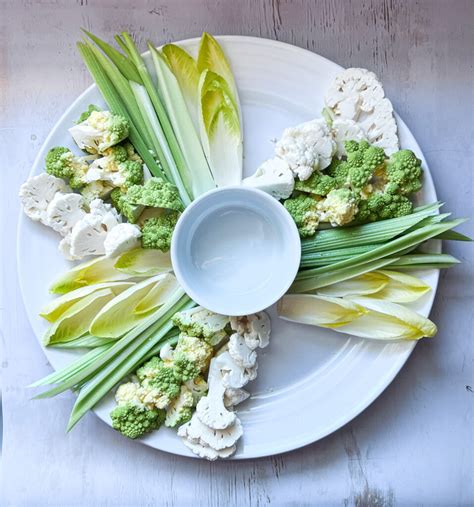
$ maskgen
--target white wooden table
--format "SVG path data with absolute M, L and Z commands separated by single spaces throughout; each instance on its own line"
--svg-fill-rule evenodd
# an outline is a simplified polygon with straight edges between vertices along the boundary
M 345 66 L 363 66 L 375 70 L 383 79 L 388 95 L 417 138 L 429 162 L 440 197 L 455 214 L 473 217 L 474 61 L 474 1 L 411 0 L 359 1 L 197 0 L 137 1 L 0 0 L 0 140 L 1 278 L 0 323 L 4 426 L 4 443 L 2 461 L 2 498 L 4 506 L 187 505 L 199 506 L 328 505 L 386 506 L 397 505 L 474 505 L 473 428 L 474 373 L 473 368 L 473 245 L 446 245 L 446 250 L 461 258 L 465 264 L 443 274 L 432 314 L 440 327 L 437 338 L 421 342 L 396 380 L 371 407 L 346 427 L 322 441 L 292 453 L 255 461 L 210 463 L 167 455 L 127 441 L 90 414 L 69 436 L 63 433 L 74 397 L 69 393 L 48 401 L 32 402 L 26 385 L 51 371 L 28 324 L 17 284 L 15 258 L 16 224 L 18 212 L 17 190 L 47 134 L 65 108 L 91 81 L 74 47 L 82 26 L 110 40 L 113 33 L 128 29 L 142 44 L 149 38 L 160 43 L 199 35 L 203 29 L 216 34 L 242 34 L 274 38 L 313 50 Z M 473 236 L 472 222 L 462 229 Z

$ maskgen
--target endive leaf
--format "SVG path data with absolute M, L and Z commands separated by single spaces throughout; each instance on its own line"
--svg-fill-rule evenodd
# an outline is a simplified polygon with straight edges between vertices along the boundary
M 198 92 L 200 71 L 199 73 L 196 62 L 185 50 L 174 44 L 168 44 L 162 47 L 162 51 L 166 58 L 168 63 L 177 79 L 180 87 L 190 115 L 197 132 L 199 129 L 198 113 L 199 107 Z
M 53 300 L 44 306 L 39 315 L 50 322 L 55 322 L 60 317 L 74 304 L 79 300 L 99 290 L 107 288 L 111 289 L 115 295 L 117 295 L 124 290 L 134 284 L 131 282 L 108 282 L 106 283 L 86 286 L 67 293 Z
M 421 280 L 420 279 L 410 275 L 389 270 L 383 270 L 376 272 L 380 275 L 388 277 L 388 282 L 383 289 L 375 293 L 371 297 L 397 303 L 407 303 L 415 301 L 431 290 L 431 287 Z
M 113 269 L 116 259 L 104 256 L 101 256 L 89 261 L 77 265 L 59 277 L 50 287 L 50 292 L 57 294 L 64 294 L 76 289 L 90 285 L 108 281 L 122 281 L 131 278 L 130 274 Z
M 144 312 L 135 313 L 135 310 L 146 297 L 156 284 L 164 284 L 165 289 L 164 292 L 156 291 L 154 294 L 156 298 L 154 305 L 149 298 L 142 308 L 148 307 L 152 309 L 163 304 L 165 301 L 161 296 L 162 294 L 169 295 L 166 290 L 169 286 L 169 278 L 174 279 L 174 276 L 169 274 L 161 274 L 136 284 L 116 297 L 103 307 L 101 311 L 96 315 L 89 328 L 89 332 L 94 336 L 103 337 L 117 338 L 125 334 L 143 320 L 148 314 Z
M 48 330 L 45 334 L 43 339 L 44 345 L 49 345 L 54 343 L 71 341 L 85 334 L 94 318 L 103 306 L 116 296 L 111 289 L 102 289 L 91 294 L 74 303 Z
M 145 297 L 138 303 L 134 309 L 135 315 L 141 315 L 146 314 L 156 309 L 167 301 L 167 300 L 176 290 L 179 286 L 175 276 L 170 274 L 163 275 L 163 279 L 154 285 Z
M 354 295 L 365 295 L 378 293 L 383 290 L 385 286 L 389 283 L 389 277 L 380 271 L 366 273 L 322 288 L 316 290 L 316 294 L 337 297 L 342 297 Z
M 177 79 L 162 54 L 156 50 L 153 46 L 149 46 L 156 72 L 158 87 L 162 95 L 163 101 L 185 161 L 186 170 L 181 175 L 183 182 L 186 187 L 188 194 L 195 198 L 216 186 L 213 179 L 198 136 L 198 132 L 195 128 L 187 107 Z
M 390 302 L 371 298 L 361 297 L 348 298 L 348 300 L 364 307 L 369 311 L 366 315 L 352 322 L 340 329 L 339 331 L 361 337 L 383 340 L 417 340 L 424 337 L 433 337 L 437 331 L 436 325 L 431 321 L 414 311 L 404 306 Z
M 241 124 L 240 112 L 239 114 L 240 108 L 237 88 L 231 68 L 218 42 L 209 34 L 205 32 L 202 35 L 198 54 L 197 65 L 198 70 L 201 74 L 204 70 L 209 70 L 219 75 L 224 79 L 231 91 L 232 97 L 239 115 L 239 120 Z
M 136 276 L 151 276 L 172 271 L 171 259 L 169 252 L 162 252 L 158 250 L 150 249 L 136 248 L 123 253 L 116 260 L 114 267 L 118 271 L 127 275 Z
M 349 323 L 363 315 L 366 311 L 363 307 L 351 301 L 340 298 L 336 298 L 319 295 L 307 294 L 290 294 L 284 296 L 278 303 L 278 316 L 284 319 L 295 322 L 323 327 L 338 327 Z

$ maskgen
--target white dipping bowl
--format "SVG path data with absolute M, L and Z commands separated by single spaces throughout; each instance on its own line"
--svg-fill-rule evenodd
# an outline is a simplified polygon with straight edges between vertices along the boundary
M 299 235 L 293 220 L 282 204 L 269 195 L 259 190 L 241 187 L 227 187 L 210 191 L 201 196 L 186 208 L 178 221 L 172 237 L 171 256 L 174 273 L 186 293 L 198 304 L 216 313 L 232 316 L 251 314 L 269 307 L 284 295 L 294 280 L 300 263 L 301 247 Z

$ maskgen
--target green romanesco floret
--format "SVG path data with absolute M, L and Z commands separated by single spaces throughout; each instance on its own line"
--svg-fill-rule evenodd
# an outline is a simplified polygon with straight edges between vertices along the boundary
M 203 372 L 208 368 L 210 360 L 213 354 L 213 348 L 204 340 L 194 336 L 189 336 L 183 333 L 181 333 L 175 349 L 173 359 L 175 363 L 182 359 L 186 359 L 195 365 L 198 371 L 198 374 Z M 198 375 L 193 376 L 188 379 L 194 378 Z
M 173 359 L 173 364 L 175 375 L 179 378 L 184 382 L 191 380 L 198 376 L 201 371 L 197 364 L 192 361 L 181 354 L 175 355 Z
M 406 197 L 398 194 L 380 193 L 374 193 L 365 200 L 361 200 L 358 205 L 359 211 L 355 218 L 355 222 L 360 224 L 370 222 L 392 218 L 396 218 L 410 214 L 413 210 L 413 203 Z
M 347 160 L 342 163 L 347 169 L 347 178 L 344 185 L 356 190 L 361 190 L 369 181 L 377 169 L 384 165 L 386 157 L 383 149 L 379 147 L 371 146 L 367 141 L 363 140 L 359 142 L 353 141 L 346 141 L 344 144 L 347 155 Z
M 47 154 L 45 161 L 46 172 L 54 176 L 68 180 L 70 180 L 69 183 L 72 188 L 81 188 L 85 183 L 81 181 L 89 167 L 88 161 L 93 157 L 88 156 L 84 157 L 77 157 L 69 148 L 63 147 L 53 147 Z
M 142 436 L 147 433 L 160 428 L 164 421 L 166 416 L 165 410 L 149 409 L 143 406 L 132 403 L 125 403 L 127 404 L 117 406 L 110 414 L 112 421 L 112 427 L 128 438 L 135 439 Z
M 324 196 L 334 189 L 336 185 L 336 180 L 327 174 L 323 174 L 320 170 L 315 170 L 312 174 L 309 179 L 302 181 L 299 180 L 295 182 L 295 190 L 320 196 Z
M 213 346 L 219 343 L 227 334 L 227 329 L 230 323 L 228 316 L 219 315 L 199 306 L 194 308 L 176 313 L 172 318 L 172 322 L 179 328 L 182 333 L 190 337 L 202 338 L 209 344 Z
M 169 405 L 166 410 L 165 426 L 174 428 L 185 423 L 191 419 L 193 411 L 194 400 L 193 399 L 193 395 L 190 389 L 183 385 L 181 388 L 179 396 L 174 399 Z
M 90 104 L 87 109 L 82 113 L 81 114 L 78 119 L 75 123 L 78 124 L 83 122 L 87 120 L 93 111 L 101 111 L 101 108 L 93 104 Z
M 358 206 L 359 198 L 354 192 L 347 188 L 340 188 L 331 191 L 327 196 L 327 197 L 318 203 L 318 210 L 320 214 L 320 222 L 328 222 L 333 226 L 340 226 L 348 224 L 352 222 L 358 211 Z
M 157 217 L 150 218 L 144 221 L 142 228 L 142 238 L 141 236 L 142 247 L 148 249 L 157 249 L 165 252 L 169 251 L 171 244 L 171 238 L 179 216 L 179 212 L 171 211 L 171 212 L 163 214 Z
M 125 190 L 135 185 L 142 185 L 144 180 L 143 164 L 139 161 L 135 160 L 127 160 L 119 164 L 119 172 L 123 175 L 124 181 L 122 186 Z
M 385 168 L 387 183 L 385 191 L 390 194 L 396 194 L 407 195 L 418 192 L 422 187 L 422 179 L 423 171 L 421 167 L 421 160 L 417 158 L 411 150 L 404 149 L 394 153 L 388 161 Z
M 283 204 L 292 217 L 297 227 L 301 237 L 304 238 L 314 235 L 318 227 L 319 223 L 318 201 L 311 197 L 302 194 L 294 198 L 287 199 Z
M 177 373 L 172 363 L 163 361 L 158 357 L 154 357 L 137 370 L 136 374 L 141 383 L 138 395 L 141 402 L 148 407 L 165 408 L 179 393 L 182 380 Z
M 136 204 L 153 207 L 182 211 L 184 208 L 177 190 L 175 186 L 160 178 L 154 177 L 146 181 L 144 185 L 135 185 L 129 188 L 127 194 L 127 198 L 132 204 Z
M 331 176 L 335 181 L 336 187 L 344 187 L 346 184 L 348 176 L 348 171 L 349 167 L 345 162 L 341 160 L 336 157 L 334 157 L 331 162 L 330 166 L 326 169 L 325 174 Z
M 116 210 L 126 218 L 128 222 L 132 223 L 136 223 L 142 212 L 144 211 L 145 207 L 141 205 L 132 204 L 128 201 L 127 197 L 127 193 L 116 187 L 111 194 L 111 201 Z

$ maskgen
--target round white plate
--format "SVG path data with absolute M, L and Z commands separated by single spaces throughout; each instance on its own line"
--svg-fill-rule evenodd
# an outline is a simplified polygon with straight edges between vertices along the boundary
M 318 440 L 338 429 L 356 416 L 382 393 L 402 367 L 415 346 L 415 342 L 395 343 L 380 343 L 353 338 L 330 331 L 308 326 L 291 324 L 277 318 L 272 308 L 272 339 L 269 347 L 259 352 L 259 378 L 248 386 L 253 397 L 239 407 L 238 411 L 244 427 L 244 434 L 234 458 L 239 459 L 260 457 L 289 451 Z M 273 154 L 272 140 L 279 137 L 285 128 L 320 116 L 325 91 L 342 67 L 309 51 L 274 41 L 249 37 L 227 36 L 218 38 L 230 60 L 239 90 L 244 115 L 244 162 L 246 175 L 251 174 L 259 164 Z M 48 285 L 60 273 L 70 267 L 57 250 L 59 238 L 56 233 L 21 215 L 18 234 L 18 265 L 20 282 L 28 317 L 39 340 L 48 326 L 38 315 L 41 308 L 51 297 L 48 293 Z M 76 150 L 67 130 L 89 103 L 104 104 L 96 87 L 92 85 L 75 101 L 58 122 L 46 140 L 33 166 L 32 175 L 43 171 L 45 153 L 53 146 L 66 145 Z M 425 184 L 418 202 L 433 202 L 437 199 L 431 176 L 418 144 L 404 123 L 397 117 L 402 147 L 414 150 L 423 161 L 425 169 Z M 182 455 L 193 456 L 172 430 L 163 428 L 142 440 L 145 444 L 161 450 Z M 427 317 L 431 308 L 438 279 L 438 270 L 419 273 L 434 289 L 414 306 Z M 74 352 L 45 349 L 46 356 L 55 369 L 62 367 L 76 357 Z M 111 395 L 96 408 L 97 415 L 110 425 L 108 414 L 114 403 Z M 178 43 L 195 55 L 198 45 L 198 38 Z

